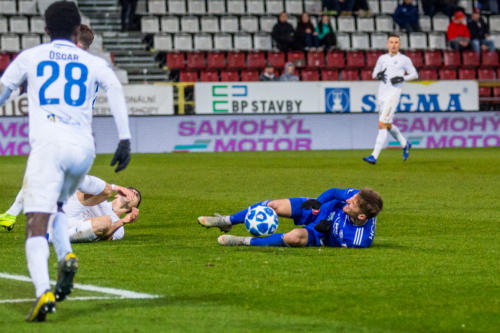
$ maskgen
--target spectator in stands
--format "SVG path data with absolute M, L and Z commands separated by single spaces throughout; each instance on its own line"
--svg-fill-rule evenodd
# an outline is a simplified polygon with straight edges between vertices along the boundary
M 119 0 L 119 4 L 120 2 L 122 7 L 121 10 L 121 19 L 122 31 L 130 31 L 134 29 L 135 12 L 136 10 L 138 0 Z
M 263 72 L 261 73 L 259 77 L 259 81 L 277 81 L 279 80 L 277 76 L 275 75 L 273 66 L 269 64 L 266 64 L 266 65 Z
M 478 7 L 480 6 L 480 9 L 487 11 L 492 14 L 499 14 L 500 0 L 479 0 Z
M 315 28 L 310 19 L 310 15 L 304 12 L 301 16 L 300 20 L 297 25 L 296 34 L 296 41 L 298 50 L 303 50 L 315 49 L 319 47 L 319 43 L 318 34 Z
M 299 77 L 296 75 L 295 74 L 295 65 L 291 62 L 287 62 L 284 67 L 284 71 L 280 78 L 280 81 L 299 81 Z
M 336 44 L 336 36 L 332 26 L 330 22 L 330 17 L 327 15 L 322 15 L 321 20 L 316 28 L 317 33 L 318 35 L 320 46 L 322 46 L 327 50 L 335 46 Z
M 322 0 L 322 8 L 327 10 L 328 14 L 335 15 L 339 14 L 342 15 L 352 15 L 355 0 Z
M 455 50 L 462 50 L 470 48 L 470 33 L 467 27 L 465 14 L 461 11 L 456 11 L 448 27 L 447 32 L 447 37 L 450 47 Z
M 400 27 L 403 30 L 410 32 L 420 31 L 419 22 L 419 18 L 418 7 L 412 3 L 412 0 L 404 0 L 404 2 L 398 5 L 393 15 L 394 20 Z
M 295 47 L 295 31 L 292 25 L 288 21 L 288 16 L 286 12 L 282 12 L 279 16 L 278 21 L 274 26 L 272 32 L 272 37 L 275 42 L 280 50 L 284 52 L 287 52 Z
M 421 0 L 424 13 L 429 16 L 434 16 L 436 13 L 441 12 L 450 17 L 457 11 L 458 7 L 458 0 Z
M 485 20 L 481 17 L 479 8 L 474 8 L 470 19 L 467 25 L 470 33 L 471 43 L 473 49 L 478 53 L 482 51 L 495 51 L 495 46 L 493 42 L 494 41 L 488 40 L 489 31 L 489 27 Z
M 355 0 L 353 9 L 359 17 L 372 17 L 373 15 L 373 13 L 371 11 L 368 3 L 367 0 Z

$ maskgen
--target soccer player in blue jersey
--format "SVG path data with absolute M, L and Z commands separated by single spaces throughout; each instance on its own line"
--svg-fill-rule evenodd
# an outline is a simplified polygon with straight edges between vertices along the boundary
M 376 223 L 376 217 L 383 207 L 383 201 L 379 194 L 370 188 L 359 190 L 351 188 L 343 189 L 332 188 L 324 192 L 317 199 L 301 198 L 294 198 L 265 201 L 255 204 L 246 209 L 229 216 L 200 216 L 197 221 L 204 227 L 217 227 L 224 232 L 230 231 L 233 225 L 243 223 L 248 210 L 259 205 L 266 205 L 274 209 L 279 216 L 293 219 L 295 224 L 304 226 L 285 233 L 277 233 L 267 237 L 259 238 L 222 235 L 217 239 L 220 245 L 275 246 L 290 246 L 294 247 L 317 246 L 366 248 L 370 246 L 374 239 Z

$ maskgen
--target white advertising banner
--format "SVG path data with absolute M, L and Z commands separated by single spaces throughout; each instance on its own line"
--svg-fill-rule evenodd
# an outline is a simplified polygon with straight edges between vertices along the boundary
M 376 96 L 379 83 L 370 81 L 360 82 L 345 81 L 323 82 L 250 82 L 228 83 L 195 83 L 196 100 L 196 114 L 209 114 L 270 113 L 274 114 L 285 113 L 364 112 L 376 112 Z M 477 111 L 479 107 L 478 86 L 476 81 L 461 81 L 422 81 L 408 82 L 404 84 L 397 111 Z

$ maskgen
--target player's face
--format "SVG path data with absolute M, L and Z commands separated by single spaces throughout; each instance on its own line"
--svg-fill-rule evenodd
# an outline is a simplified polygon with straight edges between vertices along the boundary
M 121 206 L 124 207 L 131 209 L 133 207 L 137 207 L 137 206 L 139 202 L 139 196 L 136 190 L 132 190 L 132 191 L 134 194 L 134 195 L 132 200 L 127 200 L 125 197 L 118 194 L 116 196 L 121 203 Z
M 399 52 L 400 46 L 400 39 L 397 37 L 389 37 L 387 45 L 389 53 L 393 54 L 397 54 Z
M 346 204 L 343 208 L 344 213 L 345 213 L 350 217 L 357 220 L 361 219 L 361 217 L 365 215 L 363 214 L 362 214 L 360 209 L 359 202 L 360 198 L 358 193 L 352 197 L 346 200 Z

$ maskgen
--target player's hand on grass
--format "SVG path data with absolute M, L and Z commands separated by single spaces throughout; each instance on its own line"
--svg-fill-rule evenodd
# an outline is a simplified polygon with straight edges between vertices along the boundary
M 387 80 L 387 75 L 385 73 L 387 69 L 387 68 L 385 69 L 384 70 L 379 72 L 378 74 L 377 72 L 376 79 L 379 80 L 380 80 L 384 82 L 385 84 Z
M 391 82 L 393 85 L 398 84 L 404 82 L 404 78 L 401 76 L 398 76 L 391 78 Z
M 315 230 L 324 234 L 328 234 L 332 227 L 332 223 L 330 221 L 326 220 L 321 220 L 318 224 L 314 226 L 314 228 Z
M 319 212 L 320 208 L 322 203 L 319 201 L 315 199 L 309 199 L 307 200 L 301 204 L 300 208 L 305 209 L 312 209 L 314 213 L 314 211 Z
M 130 140 L 126 139 L 122 140 L 120 140 L 119 144 L 116 150 L 110 165 L 113 166 L 117 163 L 118 163 L 118 165 L 115 170 L 115 172 L 118 172 L 126 168 L 129 163 L 131 159 L 130 153 L 131 151 L 130 144 Z
M 137 208 L 133 207 L 130 213 L 127 214 L 122 220 L 123 223 L 126 224 L 134 222 L 138 217 L 139 213 L 139 211 Z

